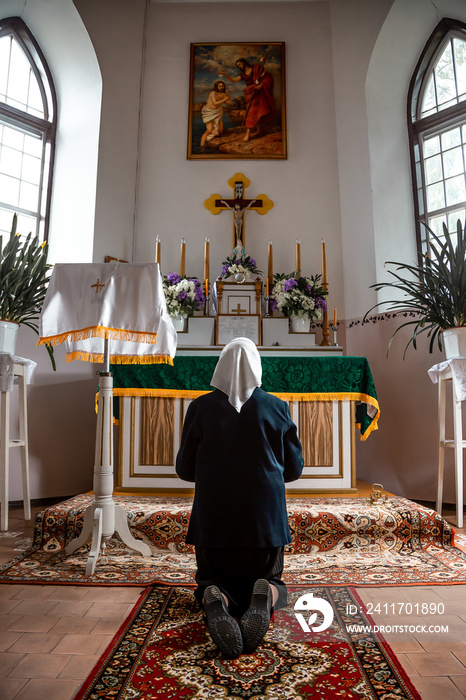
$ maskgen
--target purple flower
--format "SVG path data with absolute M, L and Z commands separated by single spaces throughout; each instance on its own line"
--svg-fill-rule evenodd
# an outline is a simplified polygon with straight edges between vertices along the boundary
M 249 262 L 251 266 L 252 265 L 255 269 L 256 265 L 256 261 L 254 259 L 250 258 Z
M 196 287 L 195 294 L 195 301 L 199 304 L 203 303 L 205 299 L 204 297 L 204 293 L 201 286 L 199 285 L 200 286 Z
M 177 284 L 181 281 L 181 277 L 176 273 L 171 272 L 167 276 L 167 282 L 169 286 L 172 286 Z
M 182 301 L 183 301 L 188 298 L 188 294 L 186 291 L 182 291 L 176 296 L 177 300 Z
M 294 287 L 298 286 L 298 285 L 297 281 L 293 278 L 289 278 L 291 279 L 287 279 L 284 284 L 284 291 L 287 292 L 291 290 Z
M 276 310 L 277 306 L 277 301 L 274 297 L 270 297 L 269 302 L 269 307 L 270 311 L 272 311 Z
M 312 293 L 312 289 L 310 285 L 306 285 L 305 288 L 305 292 L 309 295 L 313 294 Z
M 315 307 L 317 308 L 321 308 L 325 311 L 327 307 L 326 301 L 323 298 L 317 297 L 315 303 Z
M 227 274 L 229 270 L 229 264 L 227 263 L 223 265 L 221 272 L 223 274 Z

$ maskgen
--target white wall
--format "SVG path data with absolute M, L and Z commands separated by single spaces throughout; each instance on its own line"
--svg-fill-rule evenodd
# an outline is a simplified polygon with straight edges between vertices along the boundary
M 103 78 L 102 111 L 102 126 L 99 145 L 99 157 L 97 181 L 97 200 L 93 257 L 94 262 L 103 262 L 106 255 L 132 261 L 137 210 L 136 205 L 139 158 L 139 143 L 140 95 L 142 75 L 145 5 L 144 0 L 108 0 L 93 2 L 79 0 L 75 3 L 84 21 L 96 52 Z M 151 256 L 142 261 L 146 262 L 155 259 Z

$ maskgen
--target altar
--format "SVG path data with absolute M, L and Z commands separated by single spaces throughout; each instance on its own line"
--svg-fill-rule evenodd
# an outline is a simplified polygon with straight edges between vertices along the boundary
M 341 348 L 305 347 L 259 347 L 263 370 L 262 388 L 287 401 L 303 447 L 304 469 L 300 479 L 287 485 L 287 491 L 292 494 L 325 492 L 356 493 L 355 439 L 365 440 L 377 426 L 379 411 L 377 395 L 367 358 L 342 356 Z M 114 395 L 119 403 L 116 409 L 119 426 L 119 461 L 115 492 L 193 493 L 193 484 L 182 481 L 175 473 L 175 462 L 187 407 L 194 398 L 212 390 L 210 382 L 221 348 L 213 346 L 191 348 L 178 348 L 173 365 L 113 365 Z M 237 443 L 224 448 L 237 451 L 239 461 L 242 457 L 240 435 Z
M 338 341 L 337 309 L 334 307 L 333 323 L 329 322 L 326 242 L 321 240 L 321 274 L 302 274 L 300 238 L 296 239 L 294 272 L 274 273 L 272 240 L 267 244 L 267 274 L 264 285 L 256 261 L 245 250 L 245 211 L 266 215 L 274 204 L 264 193 L 253 199 L 244 197 L 250 182 L 242 173 L 237 173 L 227 182 L 235 193 L 232 200 L 215 193 L 203 204 L 214 216 L 229 210 L 233 215 L 233 248 L 210 284 L 210 243 L 207 237 L 204 243 L 204 281 L 185 275 L 186 241 L 181 239 L 179 274 L 171 272 L 164 276 L 163 287 L 168 311 L 177 331 L 177 349 L 173 364 L 148 364 L 112 365 L 114 385 L 114 410 L 119 422 L 119 455 L 115 491 L 134 493 L 140 491 L 167 494 L 193 493 L 193 484 L 181 480 L 176 474 L 175 465 L 186 411 L 191 401 L 212 390 L 210 383 L 221 349 L 236 337 L 247 337 L 257 345 L 262 361 L 262 388 L 287 402 L 303 446 L 304 468 L 300 479 L 285 486 L 292 494 L 326 492 L 351 493 L 356 491 L 355 441 L 358 435 L 364 441 L 377 426 L 379 407 L 369 364 L 364 357 L 345 357 Z M 225 445 L 225 450 L 234 450 L 239 460 L 244 459 L 240 434 L 236 445 Z M 161 242 L 156 242 L 156 263 L 161 263 Z M 322 337 L 316 345 L 316 329 Z

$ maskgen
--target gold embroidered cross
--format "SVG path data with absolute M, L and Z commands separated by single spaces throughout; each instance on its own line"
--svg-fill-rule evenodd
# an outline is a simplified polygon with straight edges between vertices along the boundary
M 231 311 L 232 313 L 237 314 L 239 315 L 243 313 L 247 313 L 247 310 L 242 308 L 239 302 L 236 309 L 233 309 L 232 307 Z
M 92 285 L 91 284 L 91 288 L 96 288 L 96 295 L 100 290 L 100 288 L 102 288 L 106 286 L 106 283 L 101 283 L 100 278 L 98 278 L 97 283 Z

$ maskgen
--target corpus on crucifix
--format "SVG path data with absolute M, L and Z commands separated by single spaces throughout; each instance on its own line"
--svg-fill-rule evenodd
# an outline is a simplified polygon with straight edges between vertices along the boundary
M 225 200 L 221 199 L 220 202 L 233 212 L 233 220 L 235 231 L 235 237 L 237 244 L 242 243 L 241 244 L 244 249 L 243 229 L 244 223 L 244 212 L 248 210 L 256 201 L 255 199 L 250 201 L 246 206 L 234 200 L 234 205 L 232 206 Z
M 222 211 L 229 210 L 233 212 L 233 248 L 238 247 L 238 241 L 241 241 L 241 247 L 245 248 L 245 224 L 244 215 L 247 210 L 253 210 L 262 215 L 266 214 L 273 206 L 273 202 L 263 193 L 254 199 L 245 198 L 245 189 L 250 186 L 250 181 L 241 173 L 236 173 L 228 182 L 234 193 L 234 198 L 225 198 L 218 194 L 214 194 L 204 203 L 206 208 L 213 214 L 218 214 Z

